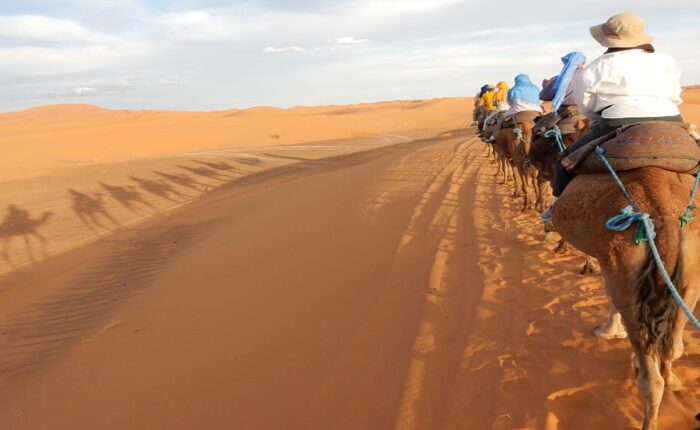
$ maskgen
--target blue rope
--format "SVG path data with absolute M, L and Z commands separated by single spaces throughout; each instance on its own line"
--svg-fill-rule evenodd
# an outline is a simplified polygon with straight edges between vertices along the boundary
M 557 144 L 561 153 L 563 153 L 566 149 L 566 145 L 565 147 L 561 131 L 557 124 L 553 128 L 545 132 L 544 136 L 545 138 L 554 137 Z
M 700 184 L 700 171 L 695 174 L 695 180 L 693 188 L 691 192 L 689 205 L 687 206 L 683 215 L 680 219 L 681 229 L 688 225 L 693 218 L 693 212 L 696 208 L 695 202 L 695 198 Z
M 522 142 L 524 142 L 524 139 L 523 134 L 521 129 L 517 127 L 516 126 L 513 130 L 513 132 L 517 139 L 518 139 Z
M 597 147 L 596 153 L 613 177 L 625 196 L 630 202 L 631 205 L 623 209 L 620 214 L 613 217 L 606 223 L 606 228 L 615 231 L 624 231 L 636 222 L 643 226 L 649 246 L 658 269 L 661 276 L 672 296 L 684 313 L 694 327 L 700 331 L 700 323 L 686 304 L 674 285 L 665 267 L 655 243 L 656 236 L 654 223 L 648 214 L 641 211 L 629 193 L 617 174 L 604 155 L 604 149 Z M 695 187 L 691 195 L 693 201 L 697 190 L 697 186 L 700 182 L 700 174 L 696 176 Z

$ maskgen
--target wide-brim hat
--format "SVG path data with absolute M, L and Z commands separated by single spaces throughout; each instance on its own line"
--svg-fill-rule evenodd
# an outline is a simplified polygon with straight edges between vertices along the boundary
M 603 47 L 618 48 L 629 48 L 652 43 L 654 38 L 644 32 L 644 20 L 640 16 L 630 13 L 624 13 L 610 17 L 605 23 L 590 27 L 590 32 L 594 39 L 600 43 Z

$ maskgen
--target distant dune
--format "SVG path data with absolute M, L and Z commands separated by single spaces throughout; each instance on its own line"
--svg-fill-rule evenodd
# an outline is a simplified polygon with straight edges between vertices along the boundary
M 61 168 L 174 155 L 183 152 L 245 147 L 294 144 L 395 134 L 413 137 L 422 136 L 467 124 L 471 103 L 464 99 L 441 99 L 443 100 L 389 102 L 348 106 L 298 107 L 287 109 L 260 107 L 243 110 L 235 109 L 211 112 L 144 111 L 110 110 L 88 105 L 54 105 L 38 107 L 19 112 L 0 114 L 0 181 L 47 174 Z

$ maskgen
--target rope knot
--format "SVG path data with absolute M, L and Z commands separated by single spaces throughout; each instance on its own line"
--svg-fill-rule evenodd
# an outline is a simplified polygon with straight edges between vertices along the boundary
M 521 129 L 517 127 L 516 126 L 513 130 L 513 133 L 517 138 L 519 140 L 524 143 L 524 139 L 523 134 Z
M 688 206 L 687 206 L 682 217 L 680 219 L 681 228 L 685 227 L 692 221 L 693 217 L 693 212 L 696 208 L 696 205 L 692 204 Z
M 648 242 L 650 236 L 655 237 L 654 224 L 649 214 L 637 211 L 633 206 L 629 205 L 621 210 L 619 214 L 614 216 L 607 221 L 605 225 L 609 230 L 619 232 L 627 230 L 632 224 L 637 223 L 637 228 L 635 234 L 635 243 L 639 245 L 644 242 Z
M 547 138 L 554 137 L 555 142 L 558 146 L 561 153 L 562 153 L 566 150 L 566 146 L 564 144 L 563 137 L 560 129 L 557 124 L 549 130 L 545 132 L 544 137 Z

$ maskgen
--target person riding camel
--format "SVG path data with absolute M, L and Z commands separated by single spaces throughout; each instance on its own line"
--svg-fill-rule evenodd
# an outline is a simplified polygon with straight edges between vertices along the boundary
M 482 104 L 485 108 L 488 113 L 495 111 L 495 106 L 493 102 L 493 99 L 495 95 L 495 87 L 492 85 L 488 85 L 487 90 L 480 98 Z
M 475 95 L 474 100 L 473 119 L 472 126 L 477 125 L 481 113 L 482 107 L 483 109 L 482 97 L 488 90 L 489 85 L 485 84 L 480 88 L 479 92 Z
M 563 112 L 559 112 L 560 110 L 564 111 L 570 106 L 576 107 L 576 100 L 574 96 L 576 86 L 580 83 L 586 58 L 581 52 L 574 51 L 565 55 L 561 60 L 564 66 L 559 74 L 546 82 L 539 96 L 540 100 L 552 102 L 552 111 L 562 116 Z
M 509 107 L 505 114 L 506 119 L 511 118 L 523 112 L 541 112 L 539 95 L 540 91 L 539 87 L 531 82 L 528 75 L 524 74 L 520 74 L 515 77 L 515 84 L 513 88 L 509 90 L 507 100 Z
M 500 113 L 508 110 L 509 106 L 507 100 L 509 88 L 508 84 L 504 81 L 499 81 L 496 87 L 492 101 L 495 107 L 494 111 L 485 119 L 483 127 L 482 132 L 490 125 L 491 125 Z
M 644 33 L 644 19 L 630 12 L 611 16 L 604 24 L 591 27 L 590 32 L 594 39 L 609 50 L 585 68 L 581 74 L 581 79 L 575 86 L 574 96 L 580 112 L 595 122 L 576 142 L 564 151 L 555 167 L 553 183 L 554 203 L 541 215 L 542 221 L 550 221 L 556 200 L 576 175 L 564 169 L 561 160 L 588 143 L 629 124 L 648 121 L 660 121 L 683 122 L 678 106 L 682 103 L 681 95 L 680 72 L 673 58 L 664 54 L 656 53 L 652 45 L 653 37 Z
M 515 85 L 508 91 L 506 101 L 508 107 L 503 113 L 497 117 L 497 121 L 491 133 L 490 141 L 495 141 L 495 138 L 503 126 L 504 122 L 511 120 L 517 123 L 524 122 L 533 118 L 541 114 L 539 95 L 540 89 L 530 81 L 529 77 L 525 74 L 520 74 L 515 77 Z

